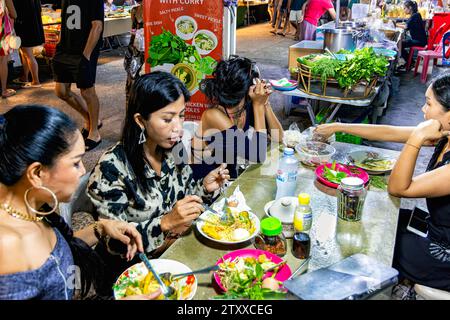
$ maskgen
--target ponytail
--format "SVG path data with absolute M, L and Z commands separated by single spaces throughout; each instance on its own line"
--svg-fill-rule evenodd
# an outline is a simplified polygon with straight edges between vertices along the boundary
M 92 250 L 92 248 L 82 240 L 74 236 L 72 230 L 62 217 L 56 212 L 45 217 L 45 219 L 50 226 L 57 229 L 68 243 L 71 250 L 74 261 L 74 264 L 80 268 L 81 287 L 80 292 L 82 298 L 86 297 L 91 289 L 91 285 L 93 285 L 97 292 L 104 286 L 104 273 L 106 266 L 101 258 L 96 251 Z

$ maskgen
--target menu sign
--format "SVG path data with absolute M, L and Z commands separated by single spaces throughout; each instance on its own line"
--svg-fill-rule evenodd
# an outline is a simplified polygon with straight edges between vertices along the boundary
M 192 96 L 191 101 L 186 104 L 186 118 L 190 120 L 200 120 L 202 112 L 208 105 L 205 95 L 199 91 L 199 85 L 202 79 L 212 75 L 215 67 L 222 56 L 223 12 L 223 0 L 145 0 L 144 4 L 145 8 L 144 12 L 146 48 L 146 72 L 160 70 L 172 73 L 185 83 Z

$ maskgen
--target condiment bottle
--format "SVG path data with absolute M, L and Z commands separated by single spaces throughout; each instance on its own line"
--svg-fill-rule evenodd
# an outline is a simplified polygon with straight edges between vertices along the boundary
M 360 221 L 362 213 L 365 199 L 367 192 L 364 187 L 364 182 L 362 179 L 355 177 L 348 177 L 342 179 L 340 184 L 337 190 L 337 195 L 338 217 L 344 220 L 349 221 Z
M 260 226 L 261 232 L 255 238 L 254 242 L 254 246 L 258 249 L 267 251 L 277 255 L 281 257 L 285 255 L 287 251 L 287 245 L 286 240 L 282 232 L 282 224 L 280 220 L 274 217 L 270 217 L 262 220 Z
M 310 238 L 308 234 L 303 232 L 296 232 L 293 237 L 293 241 L 292 254 L 297 258 L 301 259 L 305 259 L 309 257 L 310 253 Z
M 295 232 L 304 232 L 310 230 L 312 223 L 312 210 L 310 206 L 310 195 L 306 193 L 301 193 L 298 197 L 299 205 L 298 205 L 294 214 L 294 219 L 293 223 Z

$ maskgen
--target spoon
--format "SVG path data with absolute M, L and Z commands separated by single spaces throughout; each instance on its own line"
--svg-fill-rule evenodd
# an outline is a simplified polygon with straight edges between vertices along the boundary
M 219 267 L 218 265 L 215 265 L 211 266 L 193 271 L 184 273 L 174 274 L 174 275 L 169 272 L 167 272 L 160 274 L 160 277 L 167 280 L 173 281 L 177 278 L 180 278 L 195 274 L 199 274 L 208 273 L 212 271 L 215 271 L 219 269 Z
M 166 301 L 167 300 L 175 293 L 175 289 L 171 286 L 167 286 L 161 279 L 157 272 L 155 271 L 150 262 L 145 254 L 146 253 L 140 253 L 139 256 L 142 261 L 143 261 L 147 268 L 153 275 L 158 282 L 161 288 L 162 292 L 165 297 Z

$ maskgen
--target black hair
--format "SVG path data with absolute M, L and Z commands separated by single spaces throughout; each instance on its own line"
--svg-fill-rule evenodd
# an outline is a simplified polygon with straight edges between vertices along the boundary
M 201 88 L 204 93 L 213 105 L 220 105 L 226 108 L 234 107 L 240 103 L 242 99 L 247 97 L 249 89 L 253 84 L 254 79 L 260 77 L 259 72 L 254 62 L 247 58 L 233 55 L 227 60 L 223 60 L 219 62 L 213 74 L 213 77 L 202 81 Z
M 24 105 L 15 107 L 0 117 L 0 183 L 6 186 L 14 186 L 26 172 L 28 166 L 37 161 L 45 166 L 52 167 L 59 157 L 69 152 L 75 142 L 77 126 L 65 113 L 53 108 L 37 105 Z M 73 237 L 73 233 L 62 217 L 55 213 L 46 217 L 46 221 L 54 228 L 58 229 L 69 244 L 75 263 L 81 269 L 81 295 L 85 296 L 88 292 L 92 283 L 96 287 L 102 285 L 103 264 L 100 258 L 85 242 L 80 239 Z
M 25 105 L 23 106 L 17 106 L 3 115 L 5 123 L 0 131 L 0 148 L 2 152 L 0 154 L 0 183 L 9 186 L 16 184 L 25 173 L 28 166 L 34 162 L 38 162 L 45 166 L 52 167 L 58 157 L 69 151 L 74 141 L 76 131 L 78 130 L 76 124 L 65 114 L 57 109 L 35 105 Z
M 412 12 L 414 14 L 418 12 L 418 6 L 416 2 L 415 1 L 407 0 L 409 1 L 405 1 L 404 6 L 410 9 Z
M 436 99 L 446 110 L 446 111 L 450 111 L 450 73 L 447 73 L 440 76 L 433 80 L 431 87 L 433 92 Z
M 144 191 L 148 191 L 148 187 L 144 173 L 145 163 L 144 145 L 138 143 L 141 133 L 141 129 L 136 122 L 134 118 L 134 114 L 140 114 L 144 120 L 149 120 L 151 113 L 155 112 L 178 100 L 182 95 L 187 103 L 190 99 L 190 94 L 183 83 L 176 77 L 168 72 L 156 71 L 138 78 L 132 85 L 121 140 L 126 156 L 134 174 L 139 187 Z

